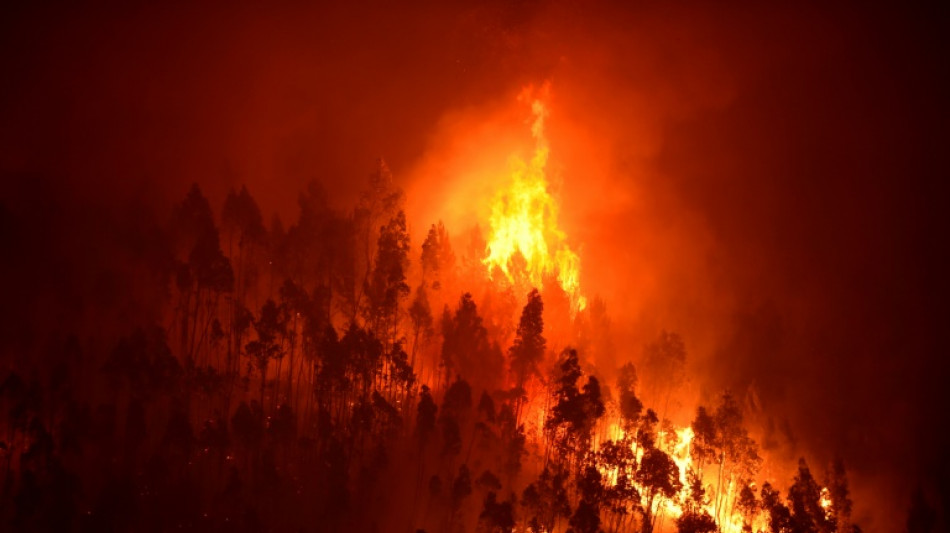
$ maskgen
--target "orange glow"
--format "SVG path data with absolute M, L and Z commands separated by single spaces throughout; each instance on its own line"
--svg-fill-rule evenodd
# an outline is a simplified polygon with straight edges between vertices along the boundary
M 820 491 L 820 498 L 819 502 L 822 509 L 825 514 L 826 519 L 832 519 L 832 500 L 830 496 L 830 490 L 826 487 L 822 487 Z
M 566 234 L 558 225 L 559 204 L 550 192 L 545 168 L 548 162 L 550 148 L 544 134 L 545 121 L 549 113 L 545 98 L 549 90 L 546 84 L 537 97 L 533 97 L 531 89 L 523 91 L 519 99 L 524 102 L 530 100 L 533 119 L 531 130 L 535 143 L 534 153 L 527 162 L 519 156 L 511 156 L 509 163 L 509 185 L 495 197 L 491 204 L 485 263 L 492 278 L 496 279 L 500 270 L 509 283 L 516 284 L 518 279 L 524 279 L 534 287 L 541 287 L 545 279 L 553 277 L 569 296 L 574 312 L 586 308 L 586 300 L 580 291 L 580 257 L 566 242 Z
M 673 498 L 657 498 L 653 505 L 652 512 L 658 519 L 668 519 L 658 527 L 657 531 L 675 531 L 675 520 L 685 512 L 691 489 L 687 472 L 696 468 L 693 460 L 691 443 L 694 437 L 694 430 L 689 426 L 672 428 L 672 435 L 662 430 L 657 433 L 658 447 L 669 455 L 676 466 L 682 487 Z M 712 493 L 707 493 L 707 502 L 701 506 L 701 510 L 715 519 L 720 531 L 724 533 L 741 533 L 744 527 L 743 516 L 735 510 L 734 503 L 738 497 L 739 485 L 734 475 L 729 473 L 722 481 L 724 485 L 720 509 L 717 517 L 717 505 Z M 624 436 L 624 431 L 617 422 L 612 422 L 607 426 L 606 439 L 620 441 Z M 754 531 L 764 531 L 767 527 L 767 515 L 760 512 L 751 517 L 751 525 Z M 599 471 L 610 482 L 615 482 L 618 472 L 614 469 L 602 466 Z M 827 489 L 822 489 L 821 504 L 826 513 L 830 512 L 831 499 Z M 637 464 L 643 459 L 644 449 L 636 443 L 636 437 L 631 445 L 635 451 Z M 710 491 L 716 491 L 713 484 L 717 480 L 704 478 L 703 485 Z M 632 483 L 642 495 L 649 489 L 638 482 Z

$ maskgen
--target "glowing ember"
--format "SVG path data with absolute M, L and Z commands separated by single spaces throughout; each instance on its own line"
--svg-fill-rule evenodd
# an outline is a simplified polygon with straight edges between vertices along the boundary
M 519 98 L 523 101 L 530 100 L 534 119 L 531 130 L 535 143 L 534 153 L 528 162 L 514 155 L 510 161 L 510 186 L 494 199 L 489 220 L 490 227 L 484 264 L 488 265 L 490 276 L 494 276 L 496 270 L 500 270 L 510 283 L 515 283 L 516 277 L 523 276 L 532 286 L 541 287 L 545 278 L 554 277 L 560 286 L 571 298 L 572 308 L 576 311 L 586 308 L 586 300 L 579 291 L 580 260 L 578 254 L 566 243 L 566 235 L 558 226 L 558 203 L 549 192 L 545 169 L 549 154 L 549 147 L 544 134 L 544 124 L 548 111 L 543 99 L 548 90 L 545 85 L 539 98 L 530 98 L 531 92 L 526 90 Z
M 820 493 L 820 498 L 819 503 L 825 515 L 825 519 L 832 519 L 832 506 L 833 502 L 830 496 L 830 490 L 826 487 L 822 487 Z

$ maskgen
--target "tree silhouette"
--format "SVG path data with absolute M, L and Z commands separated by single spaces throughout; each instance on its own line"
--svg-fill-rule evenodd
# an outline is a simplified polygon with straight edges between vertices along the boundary
M 573 533 L 598 533 L 600 526 L 600 518 L 597 510 L 593 504 L 585 499 L 582 499 L 570 519 L 568 532 Z
M 259 207 L 246 188 L 243 185 L 238 193 L 231 189 L 227 194 L 221 214 L 222 228 L 227 235 L 228 256 L 233 259 L 235 282 L 235 300 L 243 304 L 247 293 L 256 278 L 256 250 L 266 245 L 267 233 Z M 236 244 L 237 252 L 233 251 Z
M 795 478 L 793 485 L 789 488 L 788 497 L 791 513 L 791 528 L 794 533 L 810 533 L 828 530 L 825 515 L 820 503 L 820 487 L 812 476 L 804 458 L 800 458 L 798 468 L 798 473 Z
M 656 448 L 650 448 L 645 451 L 637 472 L 637 481 L 644 487 L 646 500 L 645 511 L 644 530 L 648 533 L 655 527 L 654 501 L 658 496 L 672 498 L 681 490 L 682 484 L 679 479 L 679 469 L 673 460 L 664 452 Z
M 410 289 L 406 281 L 406 271 L 408 267 L 409 238 L 404 211 L 400 210 L 380 230 L 375 263 L 364 290 L 367 296 L 366 319 L 377 336 L 388 339 L 392 342 L 395 340 L 400 302 L 409 295 Z
M 352 297 L 354 314 L 362 308 L 362 299 L 366 291 L 371 287 L 370 278 L 374 270 L 378 241 L 383 236 L 381 229 L 387 222 L 396 218 L 404 199 L 401 189 L 394 187 L 392 173 L 384 160 L 380 157 L 377 161 L 376 169 L 370 175 L 368 186 L 361 194 L 359 203 L 354 212 L 352 224 L 355 248 L 353 287 L 360 292 Z M 383 278 L 388 278 L 388 264 L 383 270 Z M 399 246 L 398 237 L 392 244 Z M 385 295 L 376 295 L 384 300 Z M 375 304 L 370 304 L 370 309 L 374 308 Z M 376 236 L 379 231 L 379 239 Z
M 447 523 L 450 530 L 464 502 L 472 494 L 472 483 L 470 473 L 466 464 L 462 464 L 459 468 L 458 473 L 453 480 L 450 495 L 450 512 Z
M 636 395 L 637 377 L 635 368 L 633 364 L 629 362 L 620 368 L 617 383 L 621 419 L 625 431 L 631 433 L 636 426 L 643 409 L 643 404 Z
M 553 531 L 559 519 L 571 516 L 571 508 L 567 492 L 567 473 L 563 471 L 554 471 L 546 465 L 537 480 L 528 485 L 524 490 L 522 496 L 522 505 L 530 513 L 531 517 L 528 521 L 529 527 L 536 531 Z
M 442 361 L 447 383 L 453 371 L 481 387 L 488 388 L 499 381 L 502 362 L 498 354 L 494 353 L 488 339 L 488 334 L 470 293 L 465 293 L 460 299 L 455 313 L 450 317 L 445 312 L 442 325 L 443 332 Z
M 451 248 L 448 234 L 442 221 L 431 226 L 422 245 L 421 263 L 423 282 L 435 291 L 441 291 L 446 277 L 450 279 L 455 265 L 455 258 Z
M 755 487 L 745 483 L 740 490 L 739 498 L 736 504 L 742 514 L 744 526 L 751 528 L 751 524 L 754 518 L 762 507 L 762 502 L 757 499 Z
M 835 531 L 842 531 L 847 532 L 850 528 L 850 522 L 852 506 L 847 476 L 845 469 L 844 463 L 840 457 L 836 457 L 832 463 L 827 483 L 826 483 L 831 501 L 829 526 Z
M 661 407 L 661 419 L 669 410 L 670 400 L 674 391 L 681 385 L 685 377 L 685 370 L 686 352 L 685 345 L 679 334 L 663 330 L 657 339 L 646 346 L 645 353 L 645 364 L 651 378 L 653 394 L 651 395 L 652 401 L 658 402 Z
M 442 428 L 443 444 L 443 455 L 456 456 L 461 452 L 462 442 L 462 426 L 467 420 L 472 405 L 471 394 L 471 388 L 467 382 L 458 378 L 449 388 L 445 394 L 439 415 L 439 423 Z
M 516 389 L 523 391 L 526 380 L 533 375 L 539 376 L 539 365 L 543 358 L 546 347 L 546 341 L 542 334 L 544 325 L 543 320 L 543 302 L 537 289 L 533 289 L 528 295 L 528 300 L 522 312 L 514 342 L 509 351 L 511 371 L 514 377 Z
M 599 531 L 601 523 L 600 516 L 600 508 L 605 496 L 602 477 L 599 471 L 593 465 L 587 465 L 583 470 L 576 483 L 580 496 L 580 500 L 573 514 L 569 520 L 570 530 L 579 533 L 595 533 Z
M 625 521 L 636 513 L 642 513 L 642 508 L 640 492 L 634 484 L 633 476 L 635 472 L 636 460 L 630 436 L 624 436 L 623 440 L 617 441 L 609 440 L 601 444 L 597 454 L 597 460 L 608 473 L 614 473 L 612 485 L 608 474 L 604 494 L 604 506 L 611 516 L 612 520 L 612 529 L 616 531 L 621 530 Z
M 286 325 L 282 319 L 279 308 L 273 300 L 268 299 L 262 307 L 259 316 L 252 322 L 257 335 L 257 339 L 248 343 L 245 347 L 246 352 L 253 358 L 253 362 L 260 375 L 260 403 L 264 406 L 264 396 L 268 367 L 270 361 L 283 355 L 281 347 L 278 341 L 278 336 L 284 332 Z
M 598 381 L 595 377 L 589 376 L 586 384 L 579 390 L 576 385 L 581 375 L 577 351 L 567 347 L 562 353 L 555 381 L 556 387 L 553 392 L 553 406 L 548 417 L 545 421 L 544 429 L 553 448 L 553 460 L 558 467 L 568 469 L 579 468 L 589 453 L 593 427 L 597 421 L 605 412 Z M 596 506 L 600 503 L 588 500 L 588 504 Z M 581 516 L 585 516 L 588 510 L 584 510 Z
M 745 423 L 743 405 L 727 392 L 717 404 L 697 407 L 688 431 L 673 424 L 687 355 L 682 337 L 665 331 L 649 343 L 637 368 L 612 348 L 605 302 L 593 297 L 587 310 L 571 308 L 570 298 L 551 276 L 519 306 L 514 288 L 486 277 L 485 242 L 477 228 L 467 235 L 459 270 L 443 223 L 431 225 L 419 256 L 411 257 L 404 197 L 381 161 L 356 206 L 334 208 L 328 193 L 312 181 L 298 197 L 299 214 L 288 226 L 274 213 L 266 230 L 260 208 L 244 186 L 227 191 L 219 224 L 199 186 L 192 186 L 170 216 L 140 234 L 141 220 L 122 230 L 141 247 L 129 256 L 103 254 L 112 265 L 88 280 L 94 295 L 70 287 L 70 272 L 50 282 L 75 309 L 66 313 L 41 298 L 43 326 L 4 336 L 6 358 L 0 371 L 0 531 L 204 530 L 215 531 L 390 531 L 672 531 L 708 532 L 743 527 L 785 532 L 861 531 L 851 523 L 851 491 L 842 461 L 833 462 L 819 486 L 803 460 L 786 495 L 778 493 L 760 471 L 760 451 Z M 907 521 L 909 531 L 933 530 L 939 517 L 919 492 Z M 142 280 L 110 279 L 128 267 Z M 443 309 L 440 336 L 435 336 L 433 310 Z M 71 325 L 72 312 L 82 315 L 82 327 Z M 561 350 L 548 361 L 550 342 Z M 129 299 L 115 296 L 127 287 Z
M 513 511 L 512 501 L 498 502 L 496 492 L 490 491 L 486 496 L 482 510 L 479 516 L 479 520 L 485 527 L 488 532 L 493 533 L 509 533 L 513 532 L 516 524 Z
M 438 408 L 433 400 L 428 385 L 421 385 L 420 398 L 417 408 L 417 416 L 416 418 L 417 426 L 416 430 L 420 448 L 425 446 L 431 434 L 435 427 Z
M 428 297 L 424 284 L 417 287 L 412 303 L 408 311 L 412 327 L 412 339 L 411 366 L 415 368 L 416 353 L 420 346 L 426 346 L 434 334 L 433 322 L 434 322 Z
M 761 494 L 762 507 L 767 512 L 769 517 L 768 521 L 771 533 L 787 533 L 792 531 L 792 519 L 790 510 L 782 503 L 780 494 L 777 490 L 773 489 L 770 483 L 767 482 L 763 484 Z
M 198 354 L 211 323 L 215 316 L 220 295 L 233 290 L 234 277 L 230 261 L 221 250 L 218 233 L 209 203 L 195 183 L 181 204 L 176 208 L 172 222 L 172 232 L 175 237 L 180 257 L 185 256 L 185 260 L 179 262 L 177 284 L 181 297 L 179 302 L 181 349 L 186 358 L 186 367 L 190 366 Z
M 688 511 L 676 519 L 677 531 L 680 533 L 712 533 L 718 531 L 718 527 L 714 519 L 708 514 L 704 512 Z

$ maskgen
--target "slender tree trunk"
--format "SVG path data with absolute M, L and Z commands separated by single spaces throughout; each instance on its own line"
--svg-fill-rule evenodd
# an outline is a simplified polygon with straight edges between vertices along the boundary
M 294 392 L 294 387 L 293 376 L 294 378 L 295 347 L 297 336 L 297 313 L 295 310 L 292 327 L 292 335 L 290 339 L 289 367 L 288 370 L 288 401 L 295 415 L 297 414 L 296 408 L 294 405 L 295 399 L 293 394 Z
M 217 305 L 220 294 L 215 292 L 213 300 L 207 300 L 206 318 L 202 327 L 202 331 L 201 335 L 198 339 L 195 348 L 196 353 L 194 358 L 196 366 L 200 366 L 200 362 L 199 359 L 201 346 L 204 345 L 208 335 L 208 331 L 217 311 Z M 206 363 L 210 365 L 210 358 L 207 358 Z
M 261 375 L 260 394 L 260 403 L 263 417 L 264 401 L 264 394 L 266 382 L 267 368 L 267 363 L 265 360 L 265 363 L 261 365 L 261 369 L 260 371 Z
M 184 360 L 187 355 L 188 344 L 188 334 L 190 322 L 191 288 L 189 287 L 180 298 L 179 309 L 181 310 L 180 331 L 180 349 L 179 356 Z
M 314 379 L 315 365 L 311 363 L 310 367 L 309 376 L 310 392 L 307 396 L 306 407 L 306 423 L 309 425 L 312 419 L 312 410 L 313 398 L 315 394 L 315 390 L 312 390 L 314 385 Z
M 234 377 L 232 371 L 234 364 L 233 358 L 234 358 L 233 346 L 234 336 L 234 322 L 233 318 L 234 312 L 234 295 L 232 295 L 228 302 L 228 334 L 225 371 L 226 389 L 225 410 L 225 421 L 230 417 L 230 408 L 233 391 L 234 381 Z
M 731 501 L 731 502 L 728 519 L 729 518 L 730 522 L 735 514 L 735 510 L 738 498 L 733 497 Z M 733 477 L 732 473 L 730 474 L 730 481 Z M 730 484 L 731 486 L 731 481 Z
M 277 371 L 275 381 L 273 408 L 277 408 L 280 404 L 279 393 L 280 379 L 282 367 L 282 363 L 283 357 L 279 357 L 277 364 Z
M 192 320 L 192 329 L 190 341 L 188 355 L 190 357 L 192 364 L 194 364 L 195 356 L 195 344 L 197 333 L 197 329 L 200 315 L 201 293 L 202 292 L 200 284 L 197 289 L 195 300 L 195 309 L 194 316 Z
M 724 462 L 725 462 L 724 452 L 722 452 L 720 456 L 718 475 L 717 494 L 715 511 L 716 515 L 716 520 L 718 524 L 720 516 L 720 510 L 722 498 L 723 486 L 722 488 Z

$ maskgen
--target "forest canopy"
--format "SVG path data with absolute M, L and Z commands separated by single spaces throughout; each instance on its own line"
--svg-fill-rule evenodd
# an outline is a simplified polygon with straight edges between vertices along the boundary
M 422 243 L 411 243 L 404 209 L 405 195 L 380 159 L 355 207 L 336 210 L 316 182 L 300 194 L 297 218 L 286 228 L 277 218 L 269 227 L 247 187 L 230 191 L 217 211 L 196 183 L 116 274 L 118 284 L 148 279 L 149 298 L 115 294 L 109 305 L 125 302 L 138 308 L 114 326 L 122 333 L 88 342 L 68 330 L 53 336 L 43 358 L 13 357 L 0 382 L 5 470 L 2 519 L 17 530 L 101 530 L 532 531 L 842 531 L 860 531 L 850 518 L 852 504 L 845 467 L 840 460 L 815 475 L 803 457 L 793 480 L 766 478 L 763 449 L 748 430 L 749 400 L 724 390 L 715 404 L 695 406 L 694 416 L 680 428 L 671 419 L 671 399 L 682 390 L 687 349 L 681 335 L 664 330 L 642 347 L 641 366 L 628 361 L 619 368 L 597 368 L 590 355 L 614 349 L 602 300 L 578 308 L 555 276 L 523 295 L 525 259 L 512 260 L 513 278 L 488 276 L 483 239 L 464 249 L 441 221 L 432 223 Z

